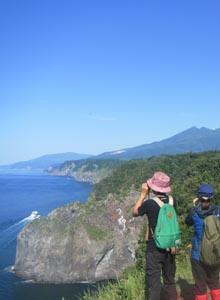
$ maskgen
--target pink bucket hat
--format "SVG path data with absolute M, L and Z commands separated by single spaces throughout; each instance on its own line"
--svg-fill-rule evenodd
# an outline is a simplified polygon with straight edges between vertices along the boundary
M 171 192 L 170 183 L 170 177 L 166 174 L 162 172 L 155 172 L 152 178 L 148 179 L 147 182 L 148 186 L 154 191 L 163 193 L 167 193 Z

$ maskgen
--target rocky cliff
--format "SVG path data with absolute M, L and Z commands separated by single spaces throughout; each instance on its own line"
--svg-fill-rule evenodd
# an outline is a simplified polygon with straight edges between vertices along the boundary
M 17 240 L 17 246 L 15 270 L 16 275 L 26 279 L 31 279 L 39 283 L 72 283 L 82 281 L 94 281 L 118 278 L 126 267 L 130 265 L 134 262 L 135 254 L 135 248 L 140 230 L 144 222 L 143 218 L 137 218 L 135 219 L 131 217 L 131 209 L 138 196 L 138 192 L 131 192 L 123 201 L 118 199 L 112 195 L 108 195 L 107 199 L 103 201 L 90 201 L 85 204 L 78 203 L 73 203 L 55 210 L 47 216 L 35 220 L 26 226 L 20 233 Z
M 117 160 L 95 160 L 87 159 L 89 160 L 70 161 L 64 162 L 61 166 L 57 167 L 50 167 L 46 170 L 50 175 L 61 176 L 70 176 L 74 177 L 75 180 L 82 182 L 89 182 L 93 184 L 95 184 L 99 182 L 103 179 L 107 177 L 118 165 L 122 163 L 121 161 Z

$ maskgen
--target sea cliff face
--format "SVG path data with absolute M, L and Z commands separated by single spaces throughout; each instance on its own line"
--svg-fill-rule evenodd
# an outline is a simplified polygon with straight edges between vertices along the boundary
M 81 160 L 77 161 L 68 161 L 62 164 L 61 166 L 57 167 L 52 167 L 52 166 L 47 169 L 47 173 L 51 175 L 60 176 L 71 176 L 76 180 L 82 182 L 88 182 L 94 184 L 98 183 L 99 182 L 103 179 L 107 177 L 118 165 L 122 163 L 121 161 L 115 160 Z
M 95 281 L 118 278 L 126 267 L 133 264 L 135 256 L 135 249 L 140 231 L 145 221 L 142 217 L 134 219 L 131 215 L 131 208 L 137 199 L 139 194 L 133 191 L 123 201 L 110 194 L 105 201 L 88 201 L 85 205 L 78 202 L 56 209 L 47 216 L 35 220 L 23 228 L 18 237 L 17 244 L 15 271 L 16 275 L 26 279 L 31 279 L 38 283 L 71 283 L 83 281 Z

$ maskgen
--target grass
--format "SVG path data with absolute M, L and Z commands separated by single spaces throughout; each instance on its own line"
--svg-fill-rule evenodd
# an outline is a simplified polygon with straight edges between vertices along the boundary
M 144 268 L 139 269 L 135 266 L 126 269 L 124 273 L 122 278 L 117 280 L 116 283 L 110 283 L 106 286 L 98 287 L 96 292 L 88 292 L 83 296 L 82 300 L 146 300 L 146 292 L 145 273 Z M 176 283 L 178 294 L 182 296 L 186 300 L 194 300 L 194 283 L 191 271 L 190 261 L 189 254 L 181 253 L 177 255 L 177 262 Z
M 192 274 L 190 260 L 190 254 L 183 251 L 182 252 L 180 251 L 176 258 L 177 271 L 176 272 L 176 285 L 178 294 L 182 296 L 185 300 L 194 300 L 194 280 Z
M 98 290 L 95 292 L 88 292 L 84 295 L 82 299 L 85 300 L 135 300 L 143 300 L 145 296 L 145 276 L 144 272 L 139 271 L 135 268 L 134 267 L 132 271 L 130 267 L 128 272 L 128 268 L 127 270 L 122 278 L 120 279 L 115 283 L 110 283 L 106 286 L 102 287 L 98 287 Z
M 83 224 L 87 232 L 90 239 L 95 240 L 97 241 L 106 239 L 107 237 L 107 236 L 106 232 L 105 232 L 96 226 L 94 225 L 83 223 L 85 224 Z

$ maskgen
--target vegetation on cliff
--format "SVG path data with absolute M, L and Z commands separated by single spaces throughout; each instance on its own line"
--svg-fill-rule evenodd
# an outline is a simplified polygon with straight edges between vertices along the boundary
M 109 169 L 109 170 L 114 168 L 118 166 L 121 162 L 120 160 L 113 159 L 109 160 L 91 159 L 85 159 L 83 160 L 67 161 L 62 164 L 59 168 L 61 170 L 67 169 L 71 169 L 76 171 L 80 169 L 83 169 L 84 172 L 90 171 L 94 171 L 96 169 L 104 169 L 102 168 Z
M 166 155 L 158 157 L 152 157 L 148 159 L 140 159 L 127 161 L 120 165 L 107 177 L 99 182 L 100 183 L 94 185 L 93 191 L 90 197 L 91 198 L 99 201 L 106 198 L 106 194 L 113 193 L 122 198 L 128 194 L 132 190 L 140 190 L 141 183 L 145 182 L 155 171 L 160 170 L 166 172 L 171 177 L 172 193 L 177 199 L 179 216 L 180 215 L 187 211 L 191 205 L 190 199 L 195 196 L 196 190 L 198 186 L 201 182 L 210 182 L 214 187 L 217 192 L 220 182 L 220 151 L 209 151 L 211 152 L 199 153 L 192 153 L 177 155 Z M 214 197 L 214 201 L 218 201 L 218 193 Z
M 117 167 L 122 163 L 122 161 L 114 159 L 104 160 L 96 159 L 98 160 L 92 159 L 82 159 L 84 160 L 71 161 L 67 161 L 60 166 L 58 167 L 53 168 L 49 168 L 48 171 L 51 175 L 58 175 L 73 176 L 76 180 L 84 182 L 98 183 L 100 180 L 108 176 L 111 172 L 113 170 Z
M 138 196 L 138 192 L 131 192 L 124 202 L 120 201 L 110 193 L 104 201 L 88 201 L 85 203 L 74 202 L 54 210 L 48 216 L 37 219 L 25 226 L 19 234 L 17 240 L 17 246 L 15 268 L 16 275 L 27 280 L 33 280 L 37 283 L 53 283 L 57 284 L 72 283 L 84 281 L 97 281 L 121 278 L 123 270 L 134 262 L 135 248 L 137 241 L 137 237 L 144 223 L 144 219 L 132 219 L 130 208 Z

